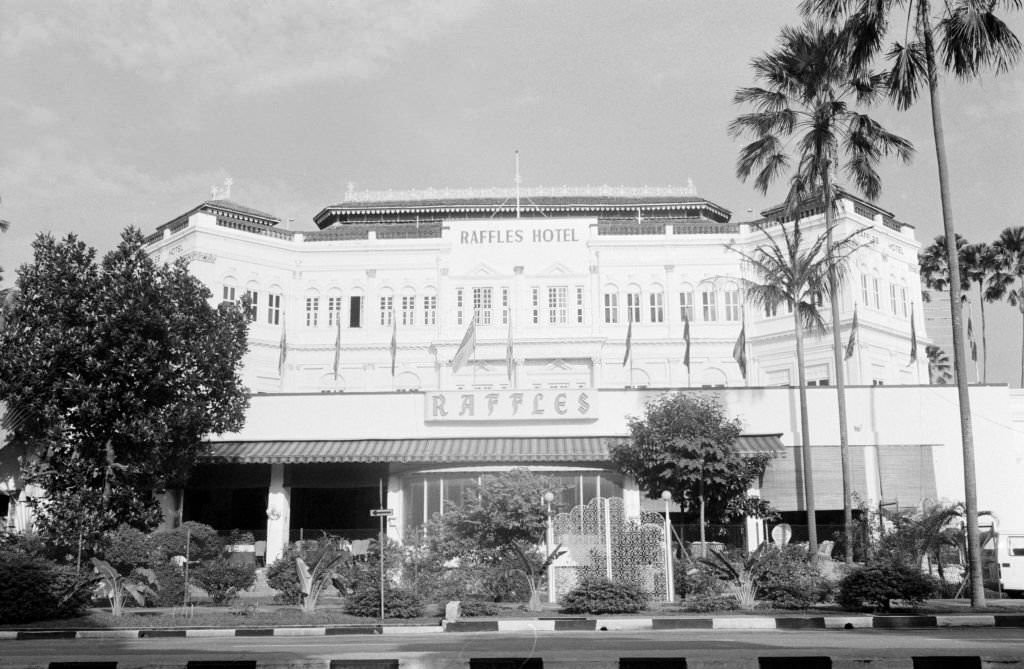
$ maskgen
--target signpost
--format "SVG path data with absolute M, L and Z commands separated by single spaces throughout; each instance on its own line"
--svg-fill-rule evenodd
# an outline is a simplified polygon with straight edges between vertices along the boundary
M 394 509 L 384 508 L 384 490 L 383 479 L 380 479 L 379 486 L 379 503 L 381 508 L 375 509 L 370 509 L 370 516 L 379 518 L 380 523 L 379 538 L 380 603 L 380 618 L 382 622 L 384 618 L 384 592 L 385 588 L 384 577 L 385 526 L 386 519 L 394 516 Z

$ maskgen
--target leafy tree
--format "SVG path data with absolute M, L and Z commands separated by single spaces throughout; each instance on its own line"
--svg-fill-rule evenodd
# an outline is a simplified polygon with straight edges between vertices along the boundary
M 987 294 L 993 299 L 1006 299 L 1009 304 L 1020 309 L 1022 320 L 1022 342 L 1021 387 L 1024 387 L 1024 227 L 1011 227 L 1003 230 L 993 245 L 997 261 L 997 269 L 989 279 Z
M 744 288 L 747 299 L 755 308 L 765 308 L 773 311 L 783 304 L 789 306 L 794 318 L 794 339 L 796 348 L 801 429 L 801 456 L 811 560 L 816 560 L 817 538 L 806 384 L 806 372 L 804 348 L 804 333 L 806 329 L 824 330 L 824 322 L 817 305 L 825 300 L 834 301 L 831 289 L 844 283 L 850 254 L 859 247 L 858 230 L 838 241 L 832 241 L 829 229 L 806 241 L 800 220 L 796 218 L 793 222 L 759 227 L 766 240 L 750 252 L 729 246 L 744 259 L 750 279 L 744 279 Z
M 156 495 L 172 485 L 180 485 L 203 449 L 203 436 L 241 428 L 248 399 L 237 372 L 246 349 L 246 317 L 233 305 L 209 306 L 210 292 L 188 272 L 185 261 L 159 266 L 144 252 L 141 233 L 131 228 L 123 234 L 121 243 L 97 263 L 96 252 L 72 235 L 59 242 L 45 234 L 34 241 L 34 261 L 18 269 L 18 297 L 0 334 L 0 397 L 24 413 L 15 435 L 34 449 L 35 461 L 28 466 L 26 477 L 44 487 L 48 495 L 37 516 L 42 529 L 67 546 L 95 541 L 102 532 L 127 524 L 142 529 L 152 528 L 161 518 Z
M 10 223 L 7 219 L 0 219 L 0 232 L 5 232 L 9 229 Z M 2 281 L 3 275 L 3 269 L 4 268 L 0 267 L 0 281 Z M 2 297 L 2 293 L 0 293 L 0 297 Z
M 511 554 L 518 562 L 530 588 L 530 610 L 540 610 L 538 584 L 539 577 L 561 552 L 560 547 L 554 547 L 547 556 L 538 555 L 538 546 L 544 542 L 548 520 L 546 506 L 543 501 L 545 493 L 551 492 L 557 495 L 559 486 L 553 481 L 524 469 L 516 469 L 509 472 L 482 478 L 480 483 L 467 487 L 461 505 L 451 505 L 440 519 L 440 533 L 435 545 L 446 557 L 500 564 Z
M 843 20 L 843 33 L 851 54 L 851 68 L 860 68 L 876 59 L 885 49 L 891 21 L 898 22 L 893 34 L 904 41 L 894 41 L 884 54 L 891 64 L 888 74 L 890 99 L 898 109 L 905 110 L 915 103 L 923 87 L 928 90 L 939 178 L 939 188 L 947 257 L 950 274 L 950 304 L 955 374 L 958 392 L 964 465 L 965 491 L 972 582 L 971 603 L 974 608 L 985 605 L 977 513 L 977 488 L 971 415 L 964 352 L 960 303 L 961 283 L 958 253 L 955 244 L 955 232 L 940 100 L 939 75 L 941 71 L 950 72 L 962 80 L 976 79 L 984 70 L 992 69 L 999 73 L 1008 71 L 1021 58 L 1021 42 L 998 15 L 1002 11 L 1022 8 L 1020 0 L 947 0 L 933 8 L 932 0 L 803 0 L 802 11 L 827 19 Z
M 738 452 L 735 445 L 741 431 L 738 420 L 728 420 L 717 397 L 676 392 L 663 395 L 647 403 L 644 416 L 629 418 L 631 441 L 611 446 L 611 459 L 619 470 L 633 477 L 650 498 L 658 499 L 663 491 L 669 491 L 685 512 L 698 511 L 702 546 L 706 549 L 706 523 L 709 518 L 721 520 L 748 515 L 763 517 L 771 514 L 770 506 L 759 498 L 749 497 L 749 489 L 763 474 L 770 458 L 763 455 L 745 456 Z
M 914 153 L 910 142 L 886 130 L 869 116 L 856 110 L 856 105 L 869 105 L 885 92 L 885 78 L 865 67 L 852 67 L 836 28 L 807 20 L 800 28 L 783 27 L 778 48 L 751 61 L 756 79 L 762 86 L 738 89 L 734 102 L 751 105 L 755 111 L 740 116 L 729 125 L 732 136 L 750 135 L 753 140 L 742 149 L 737 164 L 737 174 L 744 181 L 756 172 L 755 184 L 763 194 L 791 163 L 790 151 L 798 158 L 792 177 L 791 193 L 799 203 L 807 192 L 814 193 L 824 207 L 827 236 L 826 252 L 832 253 L 837 180 L 839 169 L 868 199 L 876 199 L 881 190 L 881 179 L 876 169 L 882 157 L 893 155 L 906 163 Z M 846 547 L 852 546 L 851 470 L 848 443 L 845 383 L 839 297 L 842 287 L 834 266 L 828 268 L 832 335 L 840 437 Z M 845 552 L 846 562 L 853 562 L 851 549 Z
M 934 385 L 947 385 L 952 379 L 952 375 L 951 368 L 947 354 L 938 346 L 931 344 L 926 346 L 926 356 L 928 361 L 929 375 L 930 383 Z

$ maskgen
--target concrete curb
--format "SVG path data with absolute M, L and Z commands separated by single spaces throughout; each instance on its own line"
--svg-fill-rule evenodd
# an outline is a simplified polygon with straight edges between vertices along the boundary
M 0 630 L 0 641 L 56 639 L 133 639 L 171 637 L 235 637 L 274 636 L 283 637 L 388 634 L 386 635 L 489 632 L 513 633 L 654 630 L 772 630 L 843 629 L 904 629 L 970 627 L 1009 627 L 1024 628 L 1024 615 L 968 615 L 825 616 L 789 617 L 747 616 L 692 617 L 620 617 L 509 619 L 462 619 L 454 621 L 443 621 L 438 625 L 383 625 L 377 624 L 267 628 L 247 627 L 231 629 L 211 628 L 89 629 L 78 630 L 54 629 Z

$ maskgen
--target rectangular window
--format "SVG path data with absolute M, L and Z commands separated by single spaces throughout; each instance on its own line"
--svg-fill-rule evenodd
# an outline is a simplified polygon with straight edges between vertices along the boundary
M 584 290 L 582 286 L 576 286 L 576 324 L 584 324 Z
M 460 288 L 456 288 L 456 319 L 457 325 L 463 325 L 465 322 L 464 310 L 465 306 L 464 293 L 464 289 Z
M 501 287 L 502 315 L 502 324 L 506 326 L 509 322 L 511 317 L 510 290 L 509 287 Z
M 641 319 L 641 308 L 640 293 L 626 293 L 627 301 L 626 307 L 627 309 L 628 320 L 639 323 Z
M 899 309 L 897 297 L 897 286 L 894 284 L 890 284 L 890 304 L 891 310 L 894 315 L 899 315 Z
M 739 294 L 739 290 L 727 290 L 724 294 L 725 321 L 741 321 L 741 310 Z
M 769 318 L 777 316 L 778 305 L 774 304 L 765 304 L 765 317 Z
M 492 321 L 492 311 L 493 307 L 492 298 L 492 288 L 488 287 L 477 287 L 472 289 L 473 305 L 473 310 L 478 325 L 490 325 Z
M 866 308 L 870 303 L 869 296 L 869 277 L 865 274 L 861 274 L 862 302 Z
M 224 285 L 222 291 L 222 301 L 235 303 L 236 290 L 234 286 Z
M 248 306 L 247 309 L 247 317 L 250 322 L 256 322 L 258 315 L 258 292 L 250 290 L 246 290 L 244 298 Z
M 551 324 L 563 324 L 567 323 L 567 294 L 568 288 L 565 286 L 552 286 L 548 288 L 548 322 Z
M 713 322 L 718 320 L 717 301 L 716 292 L 707 290 L 702 292 L 702 315 L 704 321 Z
M 875 309 L 881 309 L 880 294 L 880 283 L 878 278 L 872 278 L 873 298 L 873 304 Z
M 684 320 L 693 321 L 693 294 L 690 292 L 679 292 L 680 306 L 680 317 L 681 321 Z
M 650 322 L 655 323 L 659 323 L 664 322 L 664 298 L 663 293 L 659 292 L 649 293 Z
M 362 327 L 363 296 L 350 296 L 349 323 L 349 328 L 358 328 Z
M 423 296 L 423 303 L 424 325 L 436 325 L 437 296 L 436 295 Z
M 328 327 L 335 327 L 341 323 L 342 314 L 341 314 L 343 299 L 341 296 L 330 296 L 328 299 Z
M 394 319 L 394 302 L 392 296 L 382 296 L 379 298 L 380 310 L 380 326 L 392 326 Z
M 604 301 L 604 322 L 610 324 L 619 323 L 618 302 L 618 297 L 617 293 L 605 293 L 603 297 Z
M 533 324 L 539 324 L 540 304 L 540 289 L 534 286 L 531 290 L 531 320 Z
M 319 306 L 320 302 L 319 297 L 307 297 L 305 303 L 306 327 L 318 327 L 319 321 Z
M 900 294 L 899 300 L 901 309 L 901 315 L 906 319 L 909 315 L 909 306 L 907 298 L 907 291 L 906 287 L 901 286 L 899 290 Z
M 281 306 L 281 294 L 268 294 L 267 313 L 267 324 L 276 325 L 280 324 Z
M 401 296 L 401 323 L 403 326 L 414 325 L 415 307 L 415 296 Z

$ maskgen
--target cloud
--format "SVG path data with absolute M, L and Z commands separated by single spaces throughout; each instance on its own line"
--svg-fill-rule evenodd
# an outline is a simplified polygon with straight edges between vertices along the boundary
M 146 2 L 122 1 L 26 5 L 0 28 L 0 47 L 8 57 L 29 56 L 47 49 L 82 49 L 87 56 L 111 69 L 127 71 L 152 82 L 192 85 L 199 81 L 207 93 L 227 89 L 251 94 L 322 82 L 365 79 L 379 74 L 393 61 L 473 16 L 481 6 L 480 0 L 406 0 L 383 3 L 349 1 L 295 0 L 284 2 L 261 0 L 212 2 L 156 0 Z
M 0 110 L 10 110 L 20 117 L 23 122 L 35 127 L 41 127 L 50 126 L 56 123 L 60 117 L 55 111 L 49 108 L 37 105 L 24 103 L 11 99 L 4 99 L 0 98 Z

